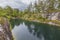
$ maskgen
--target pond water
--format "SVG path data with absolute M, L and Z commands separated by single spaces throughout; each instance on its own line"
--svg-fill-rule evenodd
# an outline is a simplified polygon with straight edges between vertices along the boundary
M 31 22 L 19 19 L 11 19 L 10 22 L 12 26 L 12 32 L 14 36 L 15 40 L 60 40 L 60 27 L 50 25 L 46 24 L 39 23 L 35 22 Z

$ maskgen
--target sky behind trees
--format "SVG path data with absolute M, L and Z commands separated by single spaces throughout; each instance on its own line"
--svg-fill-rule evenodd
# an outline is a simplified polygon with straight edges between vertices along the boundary
M 32 1 L 34 4 L 35 0 L 0 0 L 0 6 L 4 8 L 5 6 L 9 6 L 13 8 L 17 8 L 21 10 L 23 10 L 28 7 L 28 6 Z
M 30 4 L 30 2 L 34 2 L 35 0 L 0 0 L 0 6 L 4 7 L 4 6 L 9 5 L 13 7 L 13 6 L 18 6 L 18 5 L 20 6 L 24 4 L 29 5 Z M 23 4 L 21 4 L 22 2 Z M 19 5 L 20 3 L 21 5 Z

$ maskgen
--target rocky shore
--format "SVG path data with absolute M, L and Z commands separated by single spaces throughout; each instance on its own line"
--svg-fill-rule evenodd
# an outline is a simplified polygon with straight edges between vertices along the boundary
M 0 40 L 13 40 L 12 32 L 11 32 L 9 23 L 7 19 L 5 18 L 0 18 Z

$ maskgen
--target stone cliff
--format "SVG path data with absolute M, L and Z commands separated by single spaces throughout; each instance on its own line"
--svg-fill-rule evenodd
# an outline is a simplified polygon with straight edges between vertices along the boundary
M 11 32 L 9 23 L 7 19 L 3 17 L 0 17 L 0 40 L 13 40 L 12 32 Z

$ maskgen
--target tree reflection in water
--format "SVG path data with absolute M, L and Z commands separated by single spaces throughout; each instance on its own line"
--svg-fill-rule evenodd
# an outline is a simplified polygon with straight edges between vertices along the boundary
M 23 23 L 24 22 L 28 29 L 30 33 L 33 33 L 31 34 L 38 36 L 36 37 L 41 38 L 42 34 L 43 35 L 45 40 L 60 40 L 60 27 L 55 26 L 46 24 L 34 22 L 31 22 L 19 19 L 11 19 L 10 22 L 12 26 L 12 30 L 13 29 L 15 25 L 19 25 Z

